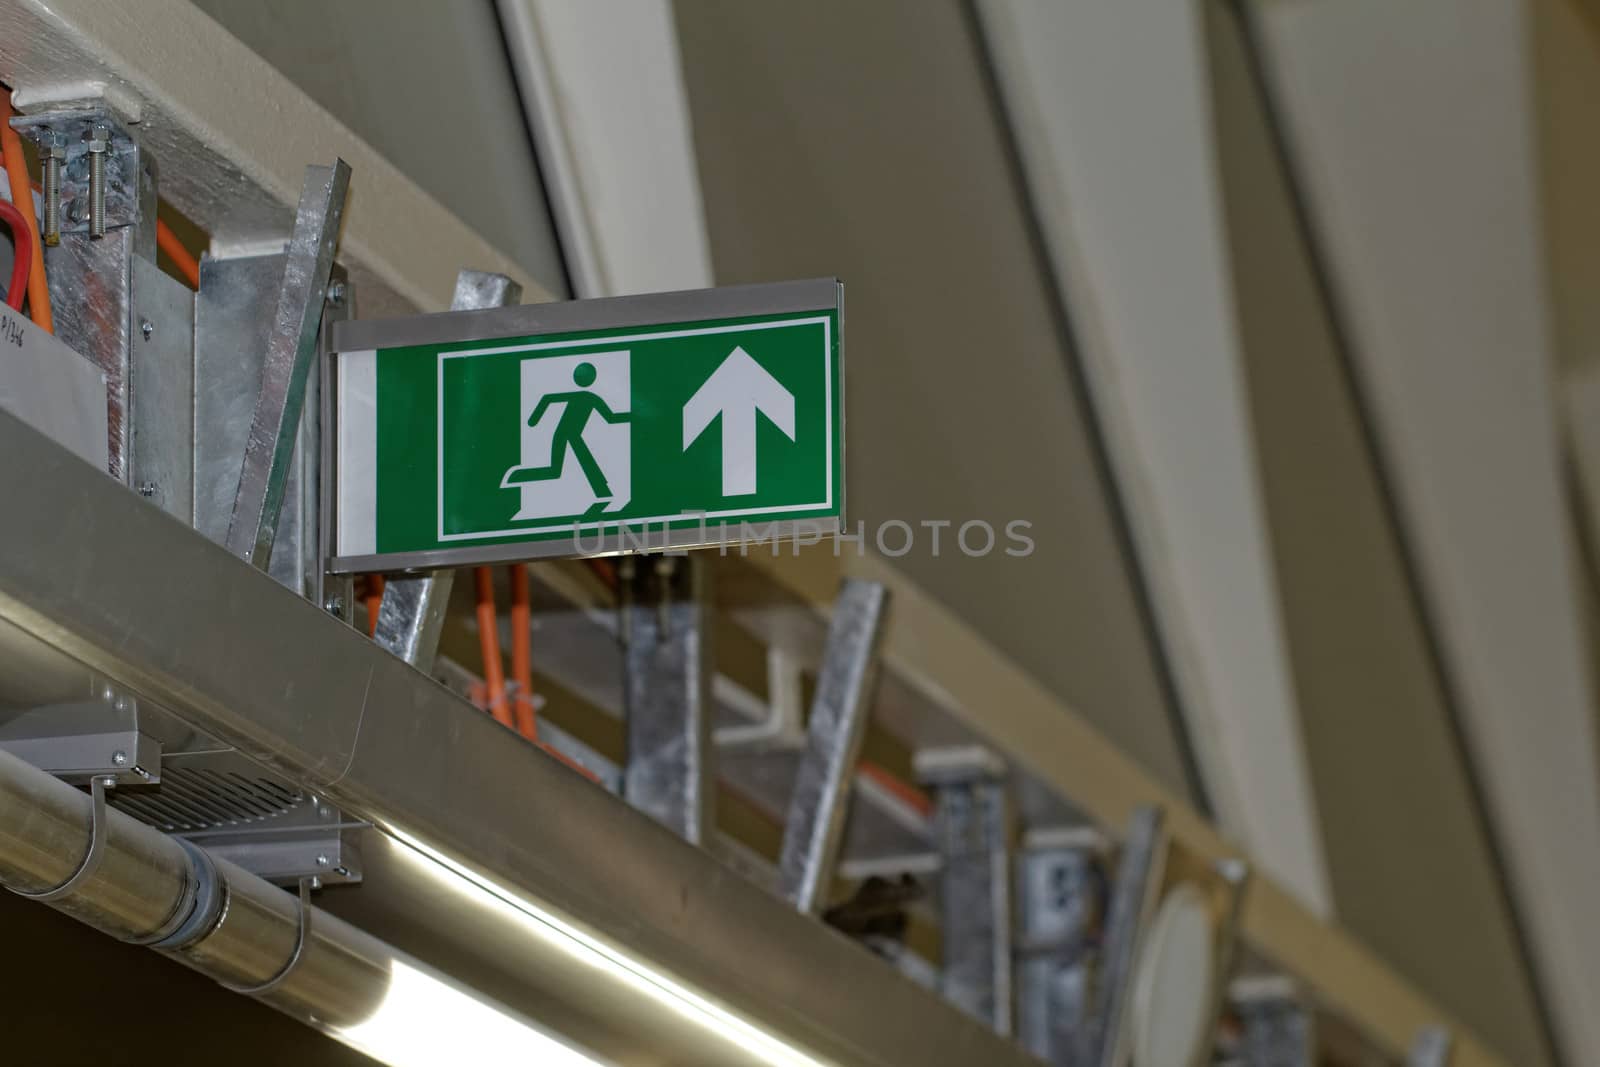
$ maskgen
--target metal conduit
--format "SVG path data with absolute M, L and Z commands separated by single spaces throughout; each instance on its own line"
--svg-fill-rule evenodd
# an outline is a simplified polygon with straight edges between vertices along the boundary
M 102 842 L 93 866 L 63 896 L 43 902 L 119 940 L 147 945 L 235 990 L 252 995 L 298 1018 L 336 1029 L 360 1024 L 372 1016 L 388 991 L 394 949 L 327 913 L 310 907 L 306 937 L 296 957 L 302 934 L 298 899 L 233 864 L 210 855 L 107 807 L 101 821 Z M 5 752 L 0 752 L 0 886 L 34 898 L 60 888 L 84 867 L 94 842 L 94 804 L 90 796 Z

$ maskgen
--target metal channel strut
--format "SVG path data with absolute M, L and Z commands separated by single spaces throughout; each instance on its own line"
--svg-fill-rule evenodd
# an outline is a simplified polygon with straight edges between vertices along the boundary
M 1094 956 L 1091 935 L 1104 909 L 1104 888 L 1100 872 L 1102 840 L 1093 830 L 1069 828 L 1028 832 L 1018 864 L 1019 941 L 1018 950 L 1018 1035 L 1025 1048 L 1053 1067 L 1081 1067 L 1081 1037 L 1089 1016 Z
M 917 775 L 934 792 L 938 841 L 942 857 L 941 925 L 943 940 L 942 988 L 946 998 L 973 1017 L 983 1020 L 1002 1036 L 1010 1036 L 1013 1030 L 1010 826 L 1011 820 L 1005 764 L 987 749 L 975 748 L 925 750 L 916 754 Z
M 779 891 L 802 911 L 817 913 L 826 905 L 846 819 L 853 776 L 870 711 L 870 692 L 888 601 L 888 591 L 879 583 L 847 579 L 835 602 L 803 751 L 788 809 L 779 865 Z
M 245 255 L 201 257 L 200 286 L 195 296 L 194 393 L 194 527 L 213 541 L 224 545 L 232 517 L 240 474 L 287 255 L 286 251 L 263 252 L 258 249 Z M 283 585 L 319 604 L 329 599 L 320 538 L 323 488 L 321 427 L 326 420 L 307 415 L 299 420 L 299 431 L 289 464 L 268 573 Z M 352 314 L 352 293 L 339 265 L 335 264 L 322 314 L 324 336 L 332 322 Z M 319 413 L 327 396 L 322 374 L 308 374 L 303 411 Z
M 1095 1009 L 1085 1033 L 1084 1063 L 1096 1067 L 1114 1067 L 1121 1062 L 1133 994 L 1135 965 L 1144 921 L 1156 897 L 1164 867 L 1165 849 L 1164 817 L 1159 808 L 1145 807 L 1134 812 L 1118 864 L 1107 918 Z
M 189 419 L 174 415 L 188 410 L 192 384 L 193 318 L 189 290 L 157 268 L 155 230 L 157 190 L 154 160 L 100 100 L 15 118 L 12 125 L 38 145 L 50 187 L 44 199 L 46 246 L 43 250 L 53 301 L 56 338 L 105 373 L 108 472 L 169 513 L 186 517 L 192 499 L 192 425 Z
M 1242 1023 L 1236 1058 L 1243 1067 L 1312 1067 L 1316 1063 L 1313 1015 L 1293 982 L 1280 976 L 1236 980 L 1229 993 L 1234 1012 Z
M 1453 1037 L 1449 1028 L 1435 1025 L 1426 1027 L 1419 1031 L 1408 1052 L 1407 1067 L 1448 1067 L 1452 1056 Z
M 624 647 L 624 695 L 627 726 L 627 761 L 624 777 L 624 795 L 628 802 L 695 845 L 708 846 L 714 825 L 709 689 L 710 665 L 708 603 L 709 568 L 693 556 L 626 557 L 618 568 L 621 581 L 621 635 Z
M 392 578 L 385 585 L 375 628 L 375 638 L 378 644 L 424 672 L 431 672 L 437 653 L 439 638 L 453 586 L 455 570 L 445 569 L 422 574 Z M 458 273 L 451 308 L 460 311 L 510 306 L 521 302 L 522 286 L 504 274 L 464 269 Z
M 319 329 L 351 172 L 342 159 L 330 166 L 308 166 L 285 261 L 280 290 L 270 329 L 262 372 L 225 545 L 233 554 L 263 569 L 269 564 L 294 446 L 303 412 L 308 377 L 317 349 Z

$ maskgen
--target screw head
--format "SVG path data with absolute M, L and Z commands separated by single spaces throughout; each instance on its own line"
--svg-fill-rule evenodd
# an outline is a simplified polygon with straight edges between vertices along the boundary
M 318 855 L 315 861 L 317 866 L 322 867 L 328 866 L 330 862 L 329 858 L 325 855 Z
M 153 334 L 153 324 L 147 319 L 141 319 L 140 324 L 140 331 L 145 341 L 149 341 Z
M 112 754 L 112 761 L 114 765 L 119 766 L 126 765 L 128 757 L 124 751 L 118 750 Z
M 341 596 L 334 594 L 327 597 L 323 606 L 327 612 L 342 617 L 344 608 L 343 600 Z
M 337 281 L 329 285 L 327 293 L 327 302 L 334 307 L 342 307 L 347 297 L 347 286 L 345 282 Z
M 151 498 L 156 494 L 157 486 L 152 482 L 146 481 L 140 483 L 137 490 L 140 496 L 146 498 Z

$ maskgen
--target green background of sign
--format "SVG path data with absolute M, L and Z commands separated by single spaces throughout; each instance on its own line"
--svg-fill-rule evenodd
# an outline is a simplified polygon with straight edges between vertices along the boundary
M 632 493 L 625 508 L 585 521 L 611 524 L 692 512 L 802 507 L 826 499 L 826 399 L 833 403 L 832 507 L 757 513 L 748 520 L 759 525 L 788 518 L 822 519 L 843 513 L 842 387 L 837 312 L 815 312 L 381 349 L 377 354 L 377 552 L 386 554 L 573 537 L 572 517 L 513 523 L 520 499 L 517 490 L 499 488 L 502 475 L 520 459 L 520 364 L 527 359 L 626 348 L 631 354 Z M 686 451 L 682 447 L 682 407 L 736 347 L 741 347 L 795 396 L 795 440 L 791 441 L 764 416 L 757 416 L 758 492 L 747 496 L 723 498 L 720 419 L 712 423 Z M 445 529 L 447 533 L 505 530 L 563 522 L 561 530 L 443 541 L 438 538 L 438 402 L 440 353 L 570 342 L 536 351 L 502 351 L 444 361 L 445 419 Z M 614 338 L 786 320 L 827 318 L 832 346 L 829 381 L 822 376 L 823 326 L 818 322 L 681 337 L 650 337 L 618 344 Z M 696 528 L 701 522 L 693 517 L 670 522 L 674 528 Z M 740 521 L 737 515 L 709 523 Z

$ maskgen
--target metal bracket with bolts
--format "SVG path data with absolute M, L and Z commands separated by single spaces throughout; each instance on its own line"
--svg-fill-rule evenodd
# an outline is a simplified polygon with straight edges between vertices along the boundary
M 89 235 L 91 239 L 103 239 L 106 231 L 106 155 L 111 133 L 109 125 L 104 122 L 95 122 L 87 133 L 90 189 L 89 210 Z
M 66 138 L 61 132 L 45 129 L 40 132 L 38 143 L 42 174 L 43 226 L 42 240 L 48 246 L 56 246 L 60 244 L 61 224 L 61 176 L 66 157 Z

